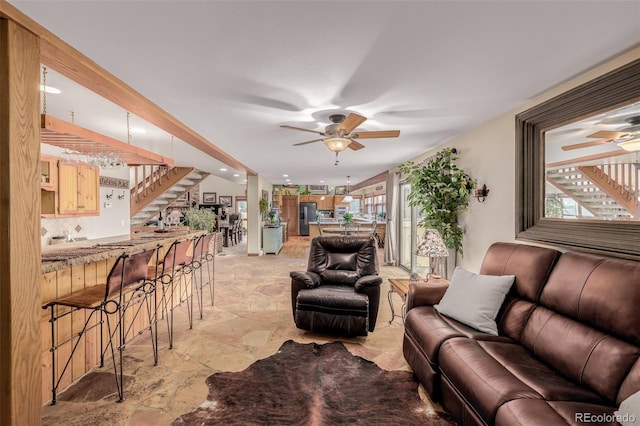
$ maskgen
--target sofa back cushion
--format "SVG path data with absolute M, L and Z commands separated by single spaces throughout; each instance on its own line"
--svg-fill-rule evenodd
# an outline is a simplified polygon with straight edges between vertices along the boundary
M 586 254 L 567 252 L 561 257 L 549 278 L 540 298 L 541 304 L 559 313 L 594 327 L 606 333 L 628 341 L 636 345 L 640 345 L 640 262 L 598 257 Z
M 480 274 L 489 275 L 515 275 L 515 281 L 511 292 L 512 296 L 534 302 L 538 301 L 542 288 L 561 252 L 553 249 L 519 244 L 499 242 L 491 245 L 487 251 L 480 269 Z
M 538 306 L 532 312 L 522 333 L 521 343 L 547 364 L 571 380 L 594 391 L 612 403 L 617 400 L 621 385 L 637 360 L 639 352 L 638 347 L 607 334 L 590 326 L 557 313 L 542 306 Z
M 480 274 L 491 275 L 515 275 L 515 281 L 496 319 L 500 334 L 505 335 L 519 342 L 523 328 L 537 303 L 543 286 L 557 260 L 560 256 L 560 252 L 554 249 L 511 243 L 499 242 L 491 245 L 486 253 L 480 270 Z

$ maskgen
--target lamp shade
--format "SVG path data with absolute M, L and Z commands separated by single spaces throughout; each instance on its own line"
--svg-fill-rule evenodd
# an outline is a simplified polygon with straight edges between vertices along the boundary
M 323 140 L 328 149 L 333 152 L 341 152 L 345 150 L 350 145 L 352 141 L 350 139 L 338 137 L 328 138 Z
M 449 251 L 444 243 L 440 234 L 436 229 L 426 229 L 416 249 L 416 255 L 426 257 L 446 257 L 449 255 Z
M 350 195 L 346 195 L 342 200 L 341 202 L 344 203 L 349 203 L 353 201 L 353 197 Z

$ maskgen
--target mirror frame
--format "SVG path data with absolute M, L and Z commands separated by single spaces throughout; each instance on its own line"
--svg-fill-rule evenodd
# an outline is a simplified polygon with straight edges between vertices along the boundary
M 516 115 L 516 239 L 553 245 L 573 250 L 584 251 L 609 256 L 640 260 L 640 221 L 628 222 L 618 221 L 553 219 L 544 217 L 545 166 L 544 161 L 544 133 L 560 126 L 640 100 L 640 59 L 632 62 L 544 102 L 528 110 Z

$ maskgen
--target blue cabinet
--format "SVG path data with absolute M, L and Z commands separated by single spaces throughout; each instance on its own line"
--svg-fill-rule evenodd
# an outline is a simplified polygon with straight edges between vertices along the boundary
M 283 232 L 282 225 L 274 227 L 262 227 L 262 244 L 263 250 L 265 254 L 278 254 L 281 249 L 283 245 Z

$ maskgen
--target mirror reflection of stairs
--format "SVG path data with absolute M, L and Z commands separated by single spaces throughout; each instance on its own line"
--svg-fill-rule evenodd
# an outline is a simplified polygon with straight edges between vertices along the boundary
M 546 171 L 546 180 L 563 194 L 572 199 L 581 207 L 590 213 L 583 216 L 585 217 L 594 216 L 600 219 L 617 220 L 632 219 L 640 217 L 640 210 L 638 196 L 638 167 L 633 164 L 616 164 L 600 166 L 581 166 L 557 168 Z
M 209 173 L 190 167 L 177 167 L 169 168 L 157 167 L 150 170 L 136 171 L 136 184 L 131 191 L 131 226 L 141 226 L 151 219 L 207 177 Z

